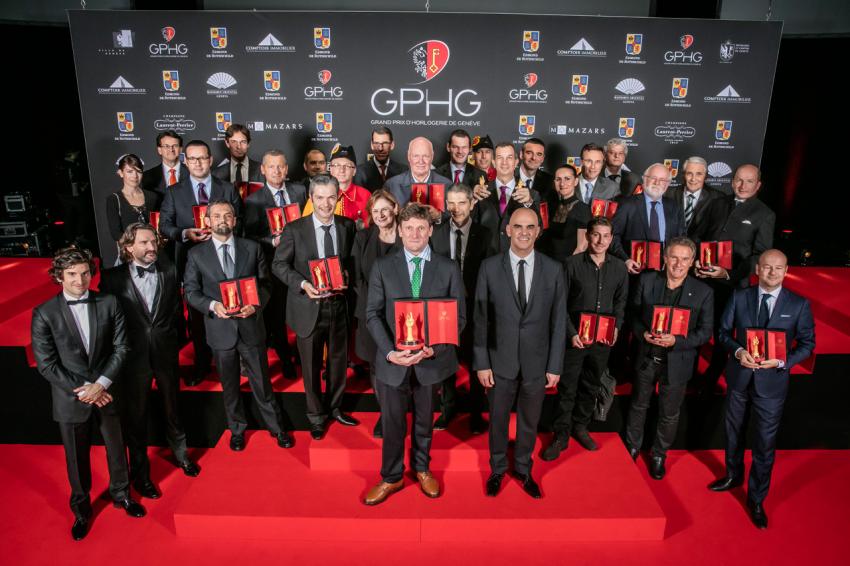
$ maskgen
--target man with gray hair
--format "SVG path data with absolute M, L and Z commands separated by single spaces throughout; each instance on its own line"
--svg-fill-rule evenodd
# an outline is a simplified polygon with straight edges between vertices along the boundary
M 447 188 L 452 184 L 451 180 L 432 170 L 434 151 L 432 142 L 424 137 L 417 137 L 409 142 L 407 155 L 410 169 L 387 180 L 385 186 L 397 199 L 401 208 L 411 200 L 411 184 L 442 184 Z
M 625 140 L 618 138 L 612 138 L 605 143 L 605 168 L 603 172 L 604 176 L 619 186 L 621 195 L 625 196 L 632 195 L 635 189 L 641 182 L 640 176 L 624 167 L 624 163 L 628 153 L 628 146 Z
M 682 205 L 688 237 L 693 238 L 699 233 L 701 223 L 705 218 L 705 213 L 711 201 L 722 196 L 720 192 L 705 185 L 707 173 L 707 161 L 701 157 L 693 156 L 684 161 L 683 169 L 685 180 L 685 185 L 670 189 L 668 197 Z

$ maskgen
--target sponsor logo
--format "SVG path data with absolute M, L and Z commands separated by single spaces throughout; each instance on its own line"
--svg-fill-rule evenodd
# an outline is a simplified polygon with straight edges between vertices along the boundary
M 176 29 L 171 26 L 166 26 L 160 29 L 162 40 L 160 43 L 151 43 L 148 49 L 151 57 L 158 58 L 186 58 L 188 55 L 188 46 L 184 43 L 176 42 L 172 42 L 176 36 Z
M 589 75 L 578 75 L 574 74 L 572 77 L 572 87 L 571 91 L 574 96 L 584 96 L 587 94 L 589 86 Z
M 683 49 L 688 49 L 693 45 L 694 41 L 694 35 L 687 34 L 680 37 L 680 44 Z
M 580 156 L 568 156 L 566 159 L 566 164 L 574 166 L 580 175 L 581 172 L 581 164 L 582 162 Z
M 619 93 L 614 95 L 614 100 L 625 103 L 643 102 L 645 100 L 645 96 L 641 94 L 645 89 L 644 84 L 639 80 L 635 78 L 627 78 L 622 80 L 615 86 L 615 90 Z
M 588 134 L 597 135 L 604 135 L 607 130 L 603 127 L 579 125 L 557 124 L 549 126 L 549 133 L 553 135 L 565 135 L 580 134 L 584 135 Z
M 322 85 L 326 85 L 330 82 L 332 75 L 331 71 L 327 70 L 321 70 L 318 74 L 319 81 Z
M 175 92 L 179 91 L 180 86 L 179 73 L 177 70 L 162 70 L 163 87 L 166 92 Z
M 216 128 L 217 132 L 224 134 L 233 121 L 231 112 L 216 112 L 215 115 Z
M 619 137 L 628 139 L 633 137 L 635 130 L 635 118 L 631 117 L 620 117 L 618 127 L 618 135 Z
M 708 103 L 726 103 L 749 104 L 753 101 L 750 97 L 741 97 L 739 93 L 735 90 L 731 84 L 721 90 L 717 95 L 704 97 L 704 101 Z
M 167 114 L 154 121 L 154 126 L 155 130 L 160 131 L 172 130 L 179 133 L 192 131 L 196 129 L 196 124 L 194 120 L 187 119 L 184 114 Z
M 308 86 L 304 88 L 304 100 L 320 100 L 324 101 L 331 100 L 343 100 L 343 91 L 342 87 L 334 85 L 328 86 L 332 78 L 332 73 L 328 70 L 322 70 L 317 73 L 320 85 Z
M 431 80 L 441 73 L 446 66 L 450 57 L 450 51 L 448 45 L 441 41 L 437 40 L 426 40 L 415 45 L 407 51 L 411 54 L 414 72 L 422 79 L 417 82 L 409 84 L 422 84 Z
M 663 124 L 655 127 L 654 134 L 657 137 L 662 139 L 671 145 L 675 145 L 680 143 L 687 139 L 693 138 L 696 130 L 685 122 L 679 121 L 668 121 Z
M 508 95 L 509 102 L 538 103 L 545 103 L 548 98 L 548 92 L 544 89 L 535 89 L 531 88 L 539 82 L 539 75 L 536 73 L 526 73 L 523 78 L 523 82 L 526 88 L 516 88 L 509 90 Z
M 664 165 L 670 172 L 671 178 L 675 179 L 678 174 L 680 161 L 679 159 L 664 159 Z
M 529 88 L 533 87 L 538 81 L 538 75 L 535 73 L 528 73 L 524 75 L 524 81 L 525 85 Z
M 529 53 L 534 53 L 538 52 L 540 44 L 540 31 L 529 31 L 527 30 L 523 32 L 523 36 L 522 47 L 524 52 Z
M 124 77 L 119 75 L 110 85 L 109 87 L 103 88 L 98 88 L 98 94 L 146 94 L 146 89 L 142 88 L 136 88 L 128 81 Z
M 326 27 L 314 27 L 314 46 L 318 49 L 328 49 L 331 44 L 331 32 L 330 28 Z
M 635 56 L 640 54 L 642 49 L 643 38 L 643 34 L 638 34 L 632 33 L 626 35 L 626 40 L 625 51 L 627 55 Z
M 161 33 L 163 38 L 166 42 L 170 42 L 174 37 L 176 33 L 175 27 L 167 26 L 161 29 Z
M 730 39 L 728 39 L 719 45 L 719 52 L 720 62 L 725 63 L 731 63 L 736 54 L 748 54 L 750 50 L 750 44 L 741 44 L 732 42 Z
M 731 182 L 731 175 L 733 171 L 731 167 L 726 162 L 714 162 L 709 164 L 707 168 L 708 176 L 706 182 L 711 185 L 720 186 Z
M 716 122 L 715 135 L 715 139 L 719 141 L 728 141 L 731 137 L 732 133 L 733 121 L 729 120 L 719 120 Z
M 227 34 L 227 27 L 210 27 L 210 42 L 213 49 L 226 49 L 228 41 Z
M 291 45 L 285 45 L 277 38 L 273 34 L 269 33 L 256 45 L 246 45 L 245 49 L 247 53 L 285 52 L 295 52 L 295 47 Z
M 266 92 L 277 92 L 280 90 L 281 82 L 281 75 L 279 70 L 266 70 L 263 74 L 264 84 L 264 88 Z
M 247 127 L 255 132 L 276 131 L 288 131 L 303 130 L 305 124 L 296 122 L 276 122 L 254 121 L 247 121 Z
M 316 113 L 316 129 L 318 133 L 322 133 L 329 134 L 333 129 L 333 114 L 325 112 Z
M 695 44 L 695 36 L 686 33 L 679 38 L 679 49 L 666 51 L 664 54 L 664 60 L 665 64 L 678 65 L 700 65 L 703 58 L 702 52 L 689 49 Z
M 139 136 L 135 134 L 135 128 L 133 112 L 127 111 L 118 111 L 116 116 L 118 135 L 114 137 L 114 141 L 140 141 Z
M 568 49 L 560 49 L 556 52 L 558 56 L 598 57 L 607 57 L 607 52 L 603 50 L 597 50 L 584 38 L 582 38 Z
M 226 98 L 237 94 L 237 89 L 233 88 L 237 83 L 236 79 L 228 73 L 223 72 L 213 73 L 207 80 L 206 83 L 214 88 L 207 90 L 207 94 L 221 98 Z
M 526 136 L 530 136 L 534 134 L 535 130 L 535 123 L 536 119 L 535 115 L 520 115 L 519 117 L 518 130 L 520 135 Z
M 672 86 L 672 94 L 673 98 L 678 99 L 684 99 L 687 95 L 689 78 L 674 78 Z

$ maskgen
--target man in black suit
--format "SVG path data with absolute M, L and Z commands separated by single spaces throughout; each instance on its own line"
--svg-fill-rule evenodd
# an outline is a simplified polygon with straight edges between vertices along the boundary
M 545 162 L 545 144 L 541 138 L 530 138 L 522 143 L 520 154 L 520 163 L 516 173 L 516 177 L 523 181 L 524 186 L 530 189 L 535 190 L 544 198 L 550 193 L 554 191 L 553 180 L 553 176 L 541 168 Z
M 189 251 L 184 282 L 187 300 L 197 311 L 205 313 L 206 337 L 214 356 L 221 382 L 228 427 L 231 431 L 230 448 L 236 452 L 245 448 L 244 433 L 248 426 L 240 391 L 240 358 L 247 370 L 247 377 L 261 416 L 271 434 L 275 436 L 280 447 L 291 448 L 294 440 L 281 428 L 282 411 L 275 399 L 270 381 L 262 311 L 269 299 L 269 273 L 262 250 L 256 242 L 233 236 L 236 220 L 233 206 L 227 201 L 210 201 L 207 213 L 212 231 L 212 238 Z M 235 314 L 229 313 L 222 303 L 220 281 L 256 278 L 260 307 L 246 304 Z
M 251 134 L 248 128 L 240 124 L 232 124 L 226 129 L 224 142 L 228 152 L 228 157 L 211 172 L 213 176 L 229 183 L 238 188 L 242 182 L 263 182 L 260 162 L 251 159 L 248 155 L 251 139 Z
M 161 159 L 160 163 L 153 167 L 144 171 L 142 179 L 142 189 L 154 191 L 164 196 L 167 188 L 178 183 L 182 179 L 189 177 L 189 172 L 186 166 L 180 162 L 183 141 L 181 136 L 172 130 L 168 130 L 159 133 L 156 138 L 157 152 Z
M 312 179 L 319 175 L 328 175 L 328 166 L 326 158 L 324 154 L 321 150 L 314 148 L 310 148 L 306 153 L 304 157 L 302 167 L 303 167 L 304 175 L 300 181 L 303 186 L 308 187 Z
M 641 266 L 631 259 L 631 241 L 651 241 L 664 243 L 674 237 L 683 235 L 685 231 L 683 211 L 677 202 L 663 198 L 671 179 L 670 169 L 657 163 L 650 166 L 643 177 L 644 193 L 623 198 L 612 221 L 614 233 L 614 239 L 611 246 L 611 255 L 624 260 L 629 273 L 635 275 L 641 272 Z
M 372 130 L 370 144 L 373 157 L 358 165 L 354 179 L 354 184 L 366 188 L 371 192 L 384 187 L 386 180 L 402 173 L 408 169 L 406 165 L 391 160 L 390 155 L 395 146 L 392 131 L 387 126 L 377 126 Z
M 446 202 L 450 217 L 449 222 L 444 221 L 435 228 L 431 240 L 431 245 L 434 252 L 455 261 L 461 269 L 464 285 L 467 311 L 466 316 L 468 322 L 472 320 L 475 290 L 479 269 L 482 261 L 495 253 L 492 234 L 488 228 L 472 221 L 471 215 L 475 205 L 472 189 L 467 184 L 454 184 L 446 191 Z M 444 430 L 454 416 L 457 396 L 456 383 L 456 376 L 451 376 L 444 381 L 441 387 L 441 414 L 434 424 L 434 430 Z M 470 428 L 476 435 L 486 431 L 486 423 L 481 415 L 484 410 L 484 391 L 479 381 L 473 377 L 470 381 Z M 467 324 L 460 338 L 459 356 L 471 369 L 472 361 L 473 324 Z
M 787 271 L 787 258 L 780 250 L 770 249 L 760 255 L 756 268 L 758 285 L 735 291 L 723 314 L 720 326 L 720 343 L 732 356 L 726 368 L 727 391 L 725 424 L 726 436 L 726 474 L 708 486 L 713 491 L 725 491 L 743 485 L 747 411 L 748 405 L 755 420 L 755 437 L 752 450 L 752 461 L 747 490 L 747 506 L 753 523 L 760 528 L 767 528 L 768 520 L 762 504 L 768 493 L 775 456 L 776 438 L 789 385 L 791 368 L 809 357 L 815 350 L 815 331 L 813 315 L 808 300 L 782 287 Z M 748 343 L 747 328 L 761 328 L 784 332 L 787 349 L 785 360 L 769 357 L 764 344 Z M 757 362 L 752 354 L 757 348 L 764 358 Z
M 197 205 L 206 205 L 212 201 L 225 200 L 230 202 L 239 218 L 242 204 L 241 200 L 231 184 L 214 177 L 210 173 L 210 165 L 211 155 L 209 146 L 201 140 L 193 140 L 188 143 L 185 149 L 185 160 L 190 173 L 167 192 L 161 208 L 159 231 L 166 237 L 176 243 L 175 260 L 179 279 L 183 279 L 188 252 L 194 245 L 211 239 L 210 231 L 195 227 L 193 207 Z M 190 330 L 195 354 L 195 365 L 193 375 L 186 385 L 196 385 L 208 373 L 212 355 L 206 342 L 204 333 L 203 314 L 196 311 L 190 306 L 188 310 Z
M 467 161 L 471 150 L 471 136 L 464 129 L 456 129 L 450 133 L 450 141 L 445 145 L 450 157 L 449 161 L 436 169 L 437 173 L 448 179 L 454 184 L 463 184 L 470 187 L 474 187 L 482 177 L 486 180 L 487 173 L 478 169 Z
M 507 456 L 510 413 L 515 400 L 517 404 L 517 428 L 514 452 L 514 474 L 526 492 L 534 498 L 541 498 L 541 493 L 531 474 L 533 450 L 546 389 L 557 385 L 562 371 L 566 341 L 566 301 L 563 270 L 559 263 L 534 250 L 534 243 L 540 232 L 537 215 L 532 210 L 518 209 L 511 216 L 507 231 L 510 242 L 510 250 L 482 262 L 476 287 L 475 306 L 474 368 L 478 379 L 488 391 L 490 406 L 490 422 L 489 443 L 491 473 L 486 483 L 487 496 L 496 496 L 508 467 Z
M 348 344 L 347 288 L 340 292 L 329 293 L 321 292 L 314 287 L 309 264 L 311 260 L 338 256 L 345 278 L 353 271 L 352 247 L 355 233 L 354 221 L 334 213 L 338 197 L 339 187 L 337 179 L 320 174 L 311 180 L 309 191 L 314 213 L 286 225 L 275 254 L 271 272 L 287 286 L 286 316 L 288 325 L 294 330 L 301 363 L 306 397 L 307 412 L 312 438 L 319 441 L 324 434 L 328 416 L 345 426 L 356 426 L 359 421 L 341 410 L 346 383 Z M 327 347 L 327 385 L 323 401 L 321 377 L 324 348 Z
M 158 257 L 163 242 L 153 227 L 146 224 L 136 223 L 128 226 L 119 244 L 125 263 L 104 271 L 101 276 L 100 290 L 116 297 L 125 315 L 129 351 L 118 386 L 121 392 L 121 412 L 124 436 L 128 447 L 130 476 L 135 488 L 142 496 L 156 499 L 161 495 L 150 475 L 150 464 L 147 453 L 147 427 L 152 381 L 156 379 L 157 389 L 162 397 L 166 421 L 166 436 L 177 463 L 187 476 L 197 476 L 201 469 L 188 458 L 186 436 L 178 414 L 177 396 L 179 389 L 178 364 L 179 342 L 177 332 L 177 319 L 182 316 L 179 283 L 174 265 Z
M 611 138 L 605 145 L 605 168 L 603 172 L 603 176 L 614 183 L 619 187 L 621 196 L 628 196 L 633 194 L 636 187 L 641 184 L 641 177 L 635 173 L 625 168 L 624 164 L 628 151 L 628 146 L 625 140 L 618 138 Z
M 245 202 L 245 232 L 246 236 L 260 243 L 263 249 L 267 264 L 271 266 L 277 248 L 282 235 L 272 233 L 266 211 L 272 208 L 295 204 L 303 212 L 307 199 L 306 188 L 302 185 L 294 183 L 287 183 L 288 163 L 284 152 L 278 149 L 266 151 L 262 160 L 261 171 L 266 181 L 265 188 L 249 196 Z M 270 346 L 274 348 L 281 362 L 281 368 L 284 375 L 293 378 L 297 375 L 292 360 L 286 328 L 286 286 L 276 277 L 271 277 L 271 297 L 268 305 L 264 312 L 267 338 Z
M 89 288 L 96 266 L 89 251 L 71 247 L 59 250 L 54 257 L 50 273 L 53 280 L 62 286 L 62 292 L 33 309 L 31 330 L 33 351 L 39 372 L 51 385 L 54 420 L 58 422 L 64 446 L 71 492 L 70 507 L 76 518 L 71 530 L 74 540 L 81 540 L 88 532 L 92 511 L 89 494 L 91 487 L 90 452 L 93 426 L 99 428 L 106 447 L 109 476 L 109 492 L 116 507 L 123 507 L 128 514 L 135 517 L 145 516 L 145 509 L 130 497 L 128 471 L 119 417 L 110 386 L 118 379 L 128 353 L 123 313 L 115 297 L 91 292 Z
M 456 372 L 458 365 L 456 347 L 449 344 L 426 346 L 416 352 L 396 349 L 395 300 L 446 298 L 457 300 L 458 335 L 462 332 L 467 320 L 462 275 L 456 262 L 432 252 L 428 243 L 433 231 L 435 212 L 431 207 L 412 202 L 399 213 L 399 233 L 403 246 L 401 250 L 378 259 L 371 271 L 367 307 L 367 326 L 377 346 L 374 362 L 376 369 L 376 384 L 383 428 L 381 482 L 370 489 L 364 500 L 365 505 L 377 505 L 403 487 L 404 448 L 407 425 L 406 416 L 408 407 L 412 402 L 413 420 L 411 459 L 421 490 L 429 497 L 439 497 L 440 485 L 429 470 L 433 411 L 433 387 Z
M 694 238 L 700 233 L 700 224 L 704 221 L 710 202 L 723 196 L 719 191 L 705 185 L 707 170 L 707 163 L 702 157 L 694 156 L 687 159 L 684 163 L 683 170 L 686 183 L 682 186 L 672 188 L 667 192 L 668 197 L 679 204 L 683 210 L 686 229 L 686 235 L 690 238 Z
M 636 459 L 643 442 L 646 415 L 657 381 L 659 415 L 650 460 L 650 476 L 659 480 L 664 478 L 666 453 L 674 441 L 678 427 L 679 413 L 688 381 L 692 377 L 700 346 L 708 342 L 712 334 L 713 294 L 710 287 L 688 274 L 696 257 L 696 245 L 686 237 L 671 238 L 664 250 L 665 260 L 665 272 L 648 272 L 641 275 L 631 299 L 633 334 L 639 343 L 635 377 L 626 429 L 626 444 L 632 458 Z M 663 328 L 660 332 L 653 327 L 654 309 L 657 305 L 689 310 L 689 318 L 686 335 L 674 335 Z

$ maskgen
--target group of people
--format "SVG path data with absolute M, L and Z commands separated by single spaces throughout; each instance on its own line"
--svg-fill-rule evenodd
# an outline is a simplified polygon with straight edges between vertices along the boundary
M 367 365 L 381 413 L 373 434 L 382 439 L 381 480 L 365 495 L 364 504 L 377 505 L 402 488 L 408 407 L 413 409 L 410 461 L 424 495 L 438 497 L 442 488 L 429 469 L 432 430 L 445 429 L 457 413 L 456 374 L 461 361 L 471 369 L 469 426 L 474 434 L 488 432 L 491 472 L 484 491 L 497 497 L 508 469 L 531 497 L 542 497 L 531 466 L 546 388 L 558 388 L 554 433 L 540 457 L 556 460 L 573 437 L 586 450 L 598 449 L 588 430 L 612 350 L 620 347 L 632 370 L 633 389 L 624 440 L 635 460 L 643 447 L 647 408 L 658 384 L 659 420 L 650 447 L 650 476 L 664 478 L 666 453 L 675 439 L 680 408 L 702 345 L 714 339 L 712 362 L 698 384 L 710 392 L 723 369 L 726 375 L 726 475 L 709 486 L 718 492 L 742 485 L 745 414 L 749 405 L 758 425 L 747 499 L 754 524 L 767 527 L 764 507 L 790 369 L 814 352 L 814 325 L 808 301 L 782 287 L 788 259 L 772 246 L 775 215 L 758 197 L 761 173 L 754 164 L 737 167 L 729 195 L 705 185 L 707 162 L 696 156 L 684 162 L 684 186 L 669 191 L 671 170 L 656 162 L 639 175 L 626 168 L 627 142 L 617 139 L 582 147 L 580 170 L 568 164 L 544 172 L 545 142 L 532 137 L 519 148 L 455 130 L 445 146 L 451 160 L 435 170 L 433 144 L 422 136 L 409 141 L 406 167 L 392 159 L 393 133 L 383 126 L 371 132 L 372 158 L 359 165 L 352 146 L 336 147 L 329 157 L 311 149 L 304 158 L 305 184 L 292 182 L 285 153 L 268 150 L 259 162 L 249 159 L 250 130 L 234 123 L 225 135 L 229 159 L 212 169 L 210 147 L 203 141 L 184 142 L 174 131 L 156 137 L 161 162 L 146 171 L 139 157 L 125 154 L 116 164 L 124 187 L 106 200 L 108 217 L 122 262 L 102 272 L 100 293 L 88 289 L 96 267 L 90 252 L 72 247 L 57 252 L 50 274 L 63 291 L 32 311 L 33 348 L 40 372 L 52 385 L 55 419 L 59 422 L 67 458 L 75 540 L 86 536 L 91 518 L 89 452 L 92 427 L 97 424 L 106 443 L 112 498 L 131 516 L 143 516 L 146 510 L 130 496 L 130 484 L 144 498 L 162 495 L 150 477 L 146 425 L 152 379 L 163 396 L 169 444 L 178 465 L 191 477 L 201 470 L 187 455 L 185 434 L 177 411 L 178 351 L 186 328 L 194 344 L 195 364 L 189 385 L 205 378 L 214 360 L 221 382 L 231 450 L 243 451 L 248 423 L 240 394 L 240 373 L 247 376 L 259 414 L 280 448 L 293 446 L 269 380 L 268 347 L 276 349 L 284 375 L 295 378 L 295 358 L 287 339 L 287 325 L 294 332 L 304 385 L 310 436 L 320 442 L 332 421 L 349 427 L 360 423 L 341 409 L 349 364 Z M 422 343 L 411 349 L 397 330 L 397 301 L 438 299 L 456 304 L 458 345 Z M 745 338 L 752 327 L 783 332 L 788 351 L 782 357 L 753 356 Z M 221 294 L 222 281 L 256 281 L 258 300 L 233 307 Z M 731 266 L 723 267 L 698 255 L 700 242 L 731 242 Z M 337 260 L 344 280 L 332 288 L 315 278 L 315 261 Z M 633 242 L 660 245 L 664 260 L 655 268 L 632 252 Z M 277 231 L 269 224 L 270 211 L 295 204 L 302 214 Z M 658 323 L 658 308 L 687 313 L 683 329 Z M 518 416 L 512 466 L 508 463 L 508 426 L 513 405 Z M 427 202 L 418 191 L 443 185 Z M 261 183 L 259 191 L 239 193 L 249 182 Z M 206 221 L 199 226 L 194 216 L 202 205 Z M 149 213 L 158 209 L 159 223 L 152 227 Z

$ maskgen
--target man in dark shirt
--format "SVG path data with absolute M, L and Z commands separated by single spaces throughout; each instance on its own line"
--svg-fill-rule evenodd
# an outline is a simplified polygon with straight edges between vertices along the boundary
M 570 433 L 588 450 L 596 450 L 597 446 L 587 431 L 603 373 L 606 367 L 611 347 L 616 341 L 621 326 L 623 322 L 628 290 L 628 275 L 624 264 L 607 253 L 613 237 L 612 223 L 604 216 L 589 221 L 586 236 L 589 245 L 587 251 L 570 257 L 565 264 L 565 284 L 568 314 L 567 321 L 568 346 L 566 350 L 562 377 L 558 384 L 558 397 L 555 420 L 553 426 L 555 433 L 553 441 L 543 452 L 542 458 L 548 461 L 555 460 L 568 445 Z M 588 345 L 583 344 L 577 329 L 582 312 L 614 316 L 616 320 L 613 339 L 609 345 L 597 342 Z

